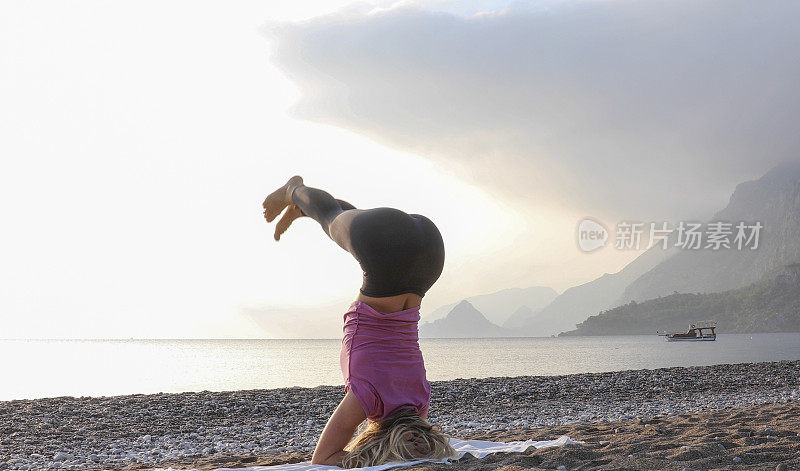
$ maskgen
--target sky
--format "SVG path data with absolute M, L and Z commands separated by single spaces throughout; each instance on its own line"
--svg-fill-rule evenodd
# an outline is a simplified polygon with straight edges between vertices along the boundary
M 799 34 L 792 21 L 800 7 L 790 2 L 652 1 L 598 1 L 574 2 L 312 2 L 4 1 L 0 10 L 0 338 L 203 338 L 338 337 L 344 310 L 357 294 L 361 275 L 353 258 L 328 239 L 315 222 L 302 218 L 276 243 L 259 210 L 264 197 L 294 174 L 361 208 L 390 206 L 432 218 L 446 242 L 445 272 L 423 301 L 423 315 L 444 304 L 510 287 L 550 286 L 559 291 L 623 267 L 639 252 L 604 249 L 591 254 L 579 252 L 575 240 L 576 223 L 587 215 L 612 225 L 619 220 L 660 221 L 708 217 L 724 206 L 737 183 L 760 176 L 775 164 L 797 156 Z

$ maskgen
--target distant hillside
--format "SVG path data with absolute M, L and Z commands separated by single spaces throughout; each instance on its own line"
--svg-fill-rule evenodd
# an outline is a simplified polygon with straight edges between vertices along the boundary
M 422 324 L 419 329 L 420 338 L 468 338 L 491 337 L 501 337 L 510 336 L 510 332 L 492 323 L 479 311 L 467 301 L 463 300 L 450 311 L 445 318 L 429 323 Z
M 527 320 L 534 316 L 537 311 L 534 310 L 527 306 L 521 306 L 503 323 L 502 327 L 509 329 L 518 329 L 524 326 Z
M 742 288 L 719 293 L 693 294 L 675 294 L 640 303 L 634 301 L 591 317 L 577 326 L 577 329 L 560 334 L 566 336 L 587 335 L 654 334 L 658 330 L 678 331 L 685 330 L 688 325 L 700 320 L 711 319 L 718 321 L 718 332 L 800 332 L 800 263 L 787 266 L 777 275 Z
M 744 286 L 762 279 L 785 264 L 800 260 L 800 194 L 800 162 L 779 165 L 758 180 L 743 183 L 737 186 L 726 208 L 716 214 L 711 220 L 753 223 L 757 221 L 763 224 L 759 240 L 759 248 L 755 250 L 679 250 L 674 246 L 675 232 L 670 237 L 669 249 L 663 250 L 658 245 L 648 250 L 617 274 L 603 276 L 591 282 L 568 289 L 547 306 L 533 316 L 524 324 L 524 333 L 533 336 L 547 336 L 574 329 L 576 324 L 601 311 L 625 304 L 632 300 L 639 302 L 675 293 L 720 292 Z
M 785 264 L 800 260 L 800 161 L 778 166 L 759 179 L 738 185 L 731 197 L 728 206 L 713 217 L 712 221 L 762 223 L 758 249 L 692 250 L 681 250 L 675 247 L 675 232 L 670 237 L 669 249 L 664 250 L 658 245 L 646 251 L 616 274 L 606 274 L 592 281 L 569 289 L 548 303 L 523 302 L 524 298 L 534 299 L 533 292 L 541 294 L 540 301 L 556 294 L 549 288 L 530 288 L 531 293 L 516 289 L 468 298 L 495 324 L 502 325 L 518 336 L 548 336 L 575 329 L 576 325 L 599 312 L 623 305 L 633 300 L 640 302 L 674 293 L 709 293 L 727 291 L 753 283 L 780 269 Z M 448 305 L 433 312 L 425 321 L 444 317 L 453 305 Z
M 615 274 L 605 274 L 590 282 L 570 288 L 560 295 L 538 312 L 525 319 L 517 319 L 520 335 L 541 336 L 547 337 L 563 331 L 574 329 L 578 323 L 599 312 L 616 306 L 626 287 L 633 281 L 673 254 L 675 250 L 664 250 L 657 246 L 648 250 Z
M 534 286 L 527 288 L 511 288 L 488 294 L 472 296 L 465 299 L 484 314 L 487 319 L 498 325 L 504 324 L 516 310 L 523 306 L 527 306 L 535 311 L 550 303 L 559 293 L 549 287 Z M 453 303 L 440 307 L 433 311 L 422 320 L 430 322 L 445 317 L 457 304 Z
M 711 221 L 725 221 L 735 224 L 742 221 L 748 223 L 761 222 L 763 226 L 759 240 L 759 247 L 755 250 L 682 250 L 637 279 L 626 289 L 618 304 L 623 304 L 633 300 L 642 301 L 673 293 L 720 292 L 741 287 L 762 279 L 769 273 L 788 263 L 800 260 L 800 166 L 800 161 L 781 165 L 773 169 L 758 180 L 745 182 L 737 186 L 726 208 L 716 214 Z

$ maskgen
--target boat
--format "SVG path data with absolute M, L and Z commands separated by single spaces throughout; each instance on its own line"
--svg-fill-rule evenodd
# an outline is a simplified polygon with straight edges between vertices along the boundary
M 659 333 L 660 336 L 664 336 L 667 341 L 712 341 L 716 340 L 716 335 L 715 330 L 716 326 L 716 322 L 712 321 L 703 321 L 691 324 L 686 333 Z

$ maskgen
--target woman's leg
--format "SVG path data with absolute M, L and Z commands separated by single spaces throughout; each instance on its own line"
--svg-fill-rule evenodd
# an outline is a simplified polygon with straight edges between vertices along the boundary
M 351 253 L 361 266 L 364 276 L 361 293 L 370 297 L 388 297 L 408 293 L 414 293 L 422 297 L 441 275 L 444 262 L 444 245 L 441 235 L 434 223 L 422 215 L 411 214 L 392 208 L 357 209 L 347 202 L 336 199 L 324 190 L 305 186 L 300 177 L 296 176 L 289 180 L 286 185 L 269 196 L 264 203 L 265 217 L 270 222 L 285 208 L 289 207 L 276 228 L 276 241 L 293 220 L 304 215 L 316 220 L 328 236 L 341 247 Z
M 354 255 L 348 221 L 352 221 L 354 216 L 365 211 L 356 209 L 353 205 L 345 201 L 333 198 L 330 194 L 323 190 L 302 185 L 295 188 L 290 195 L 294 204 L 303 215 L 310 217 L 318 222 L 327 235 L 342 248 Z
M 324 190 L 301 185 L 294 188 L 291 193 L 290 198 L 294 204 L 298 207 L 304 216 L 310 217 L 319 223 L 327 235 L 331 238 L 330 226 L 333 221 L 338 215 L 347 210 L 356 209 L 353 205 L 342 200 L 336 199 Z
M 269 195 L 262 204 L 264 211 L 264 216 L 267 222 L 271 222 L 286 209 L 276 226 L 274 239 L 278 241 L 281 235 L 285 232 L 295 219 L 304 216 L 312 217 L 321 225 L 326 234 L 330 236 L 329 225 L 337 215 L 344 211 L 355 209 L 355 207 L 346 201 L 335 199 L 328 193 L 322 190 L 305 186 L 300 176 L 294 176 L 287 181 L 287 183 Z

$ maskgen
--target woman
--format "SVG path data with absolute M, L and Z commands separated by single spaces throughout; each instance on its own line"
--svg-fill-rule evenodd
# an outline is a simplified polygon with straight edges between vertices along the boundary
M 354 256 L 363 270 L 363 283 L 358 296 L 346 313 L 340 362 L 345 381 L 345 396 L 325 426 L 313 454 L 312 463 L 352 467 L 423 458 L 445 458 L 455 455 L 446 436 L 426 421 L 430 395 L 430 385 L 426 379 L 422 355 L 418 345 L 418 327 L 420 303 L 426 292 L 440 276 L 444 261 L 444 245 L 439 231 L 428 218 L 391 208 L 357 209 L 347 202 L 335 199 L 325 191 L 305 186 L 301 177 L 295 175 L 283 186 L 268 196 L 263 204 L 265 218 L 269 223 L 286 210 L 276 225 L 274 238 L 277 242 L 295 219 L 305 215 L 316 220 L 331 239 Z M 368 418 L 360 434 L 351 441 L 356 429 Z

